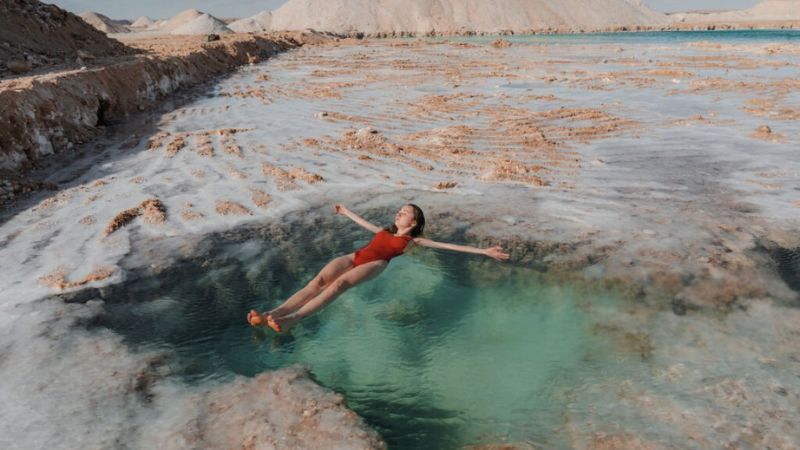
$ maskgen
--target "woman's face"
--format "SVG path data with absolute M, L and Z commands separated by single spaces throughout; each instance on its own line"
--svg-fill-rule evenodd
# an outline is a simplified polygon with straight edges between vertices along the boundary
M 410 228 L 416 225 L 416 222 L 413 208 L 409 205 L 405 205 L 396 213 L 395 220 L 395 224 L 398 229 Z

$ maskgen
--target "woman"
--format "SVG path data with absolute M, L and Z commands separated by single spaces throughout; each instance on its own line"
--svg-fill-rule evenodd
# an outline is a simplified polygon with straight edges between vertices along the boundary
M 497 260 L 506 260 L 510 256 L 499 246 L 483 248 L 443 243 L 420 237 L 424 231 L 425 219 L 422 210 L 414 204 L 406 204 L 396 213 L 393 226 L 382 229 L 349 210 L 342 205 L 338 204 L 334 206 L 336 214 L 344 215 L 376 235 L 368 245 L 353 253 L 335 258 L 330 262 L 304 287 L 275 309 L 263 314 L 251 310 L 247 318 L 249 323 L 254 326 L 265 324 L 279 333 L 287 330 L 299 321 L 321 309 L 348 289 L 377 276 L 385 269 L 391 259 L 404 253 L 410 243 L 426 247 L 486 255 Z

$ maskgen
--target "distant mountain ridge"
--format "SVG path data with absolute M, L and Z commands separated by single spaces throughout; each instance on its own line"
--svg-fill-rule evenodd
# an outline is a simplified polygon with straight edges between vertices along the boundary
M 272 30 L 301 30 L 310 28 L 320 31 L 343 33 L 362 32 L 367 34 L 390 33 L 430 33 L 486 32 L 491 33 L 503 31 L 519 32 L 554 29 L 565 30 L 595 30 L 627 26 L 652 26 L 668 23 L 666 15 L 649 9 L 639 0 L 290 0 L 272 13 L 271 26 Z

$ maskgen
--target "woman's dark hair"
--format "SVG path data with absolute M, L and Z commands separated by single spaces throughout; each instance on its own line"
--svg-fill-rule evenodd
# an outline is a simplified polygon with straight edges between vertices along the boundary
M 425 218 L 422 210 L 419 206 L 410 203 L 406 205 L 409 206 L 413 209 L 414 213 L 414 220 L 416 221 L 416 225 L 410 232 L 411 237 L 417 237 L 423 234 L 425 225 Z M 386 228 L 385 230 L 393 234 L 398 231 L 396 225 L 392 224 L 392 225 Z

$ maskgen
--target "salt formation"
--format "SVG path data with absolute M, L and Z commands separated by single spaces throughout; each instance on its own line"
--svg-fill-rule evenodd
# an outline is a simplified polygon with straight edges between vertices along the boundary
M 232 31 L 226 26 L 224 22 L 213 16 L 195 9 L 188 9 L 177 14 L 168 20 L 155 22 L 145 31 L 158 33 L 182 35 L 187 35 L 217 33 L 231 33 Z
M 311 28 L 316 30 L 342 33 L 363 32 L 368 34 L 387 33 L 418 33 L 501 32 L 505 31 L 524 32 L 535 30 L 597 30 L 621 27 L 656 25 L 666 23 L 666 16 L 648 9 L 640 0 L 499 0 L 489 3 L 479 0 L 336 0 L 290 0 L 272 14 L 272 30 L 301 30 Z
M 764 0 L 749 9 L 719 12 L 697 12 L 677 13 L 670 16 L 675 22 L 752 22 L 775 21 L 795 21 L 800 20 L 800 0 Z
M 227 27 L 234 31 L 243 33 L 248 32 L 264 32 L 269 30 L 272 20 L 272 13 L 269 11 L 264 11 L 248 18 L 244 18 L 231 23 Z
M 189 22 L 205 14 L 195 9 L 187 9 L 166 20 L 160 20 L 153 24 L 148 30 L 153 31 L 171 32 L 173 30 L 184 25 Z
M 130 28 L 147 28 L 153 26 L 156 22 L 152 19 L 147 16 L 142 16 L 134 21 L 130 26 L 132 27 Z
M 216 33 L 232 33 L 232 31 L 220 20 L 205 13 L 197 17 L 170 31 L 170 34 L 179 35 L 190 35 Z
M 87 11 L 80 14 L 81 18 L 92 26 L 105 33 L 122 33 L 129 32 L 128 28 L 122 24 L 118 23 L 106 16 L 95 12 Z

